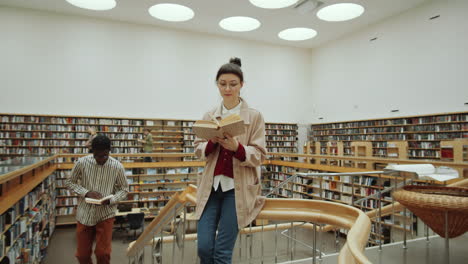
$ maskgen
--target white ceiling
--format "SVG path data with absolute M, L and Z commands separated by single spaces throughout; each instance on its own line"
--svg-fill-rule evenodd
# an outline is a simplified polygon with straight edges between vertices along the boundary
M 351 21 L 331 23 L 319 20 L 315 15 L 317 10 L 304 15 L 300 14 L 293 6 L 281 9 L 262 9 L 252 5 L 248 0 L 116 0 L 117 5 L 114 9 L 107 11 L 95 11 L 82 9 L 72 6 L 64 0 L 0 0 L 0 5 L 51 11 L 64 14 L 70 14 L 90 17 L 170 28 L 194 32 L 200 32 L 240 39 L 259 41 L 274 44 L 305 48 L 312 48 L 356 31 L 417 6 L 430 0 L 320 0 L 325 3 L 322 7 L 330 4 L 344 2 L 357 3 L 363 6 L 366 10 L 362 16 Z M 193 8 L 196 17 L 186 22 L 168 22 L 157 20 L 149 15 L 148 8 L 157 3 L 177 3 Z M 249 32 L 239 33 L 225 31 L 218 26 L 219 20 L 231 16 L 248 16 L 256 18 L 262 23 L 259 29 Z M 313 39 L 296 42 L 285 41 L 277 37 L 278 32 L 290 27 L 309 27 L 318 31 L 318 35 Z

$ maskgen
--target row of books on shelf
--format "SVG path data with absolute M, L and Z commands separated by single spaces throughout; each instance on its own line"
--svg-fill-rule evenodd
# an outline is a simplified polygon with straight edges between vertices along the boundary
M 56 195 L 59 196 L 71 196 L 78 195 L 76 194 L 72 191 L 68 189 L 56 189 Z M 63 185 L 63 181 L 59 181 L 61 185 L 62 183 Z M 61 186 L 59 187 L 63 187 L 65 186 Z
M 56 206 L 73 206 L 78 204 L 78 202 L 79 198 L 75 197 L 70 197 L 66 198 L 56 198 Z
M 409 147 L 412 148 L 440 148 L 440 142 L 436 141 L 431 141 L 423 142 L 425 141 L 420 142 L 414 141 L 409 141 L 408 144 Z
M 86 133 L 89 125 L 61 125 L 39 124 L 26 124 L 4 123 L 0 123 L 0 130 L 29 131 L 34 131 L 57 132 L 69 132 Z M 142 129 L 138 127 L 114 126 L 108 126 L 97 126 L 96 130 L 100 132 L 112 132 L 116 133 L 120 132 L 129 133 L 129 132 L 136 133 L 141 133 Z
M 40 263 L 45 255 L 47 246 L 49 245 L 50 234 L 52 234 L 55 227 L 55 221 L 53 221 L 53 216 L 48 215 L 47 212 L 36 212 L 36 214 L 30 218 L 22 218 L 4 234 L 0 235 L 0 259 L 8 258 L 9 263 Z
M 83 142 L 77 141 L 55 140 L 17 140 L 19 139 L 10 140 L 6 139 L 8 140 L 0 140 L 0 145 L 6 145 L 15 147 L 20 146 L 25 146 L 50 147 L 54 147 L 58 146 L 63 147 L 84 147 L 85 143 L 83 140 Z
M 324 124 L 312 125 L 312 129 L 333 129 L 352 128 L 356 127 L 377 126 L 405 125 L 413 125 L 433 123 L 454 122 L 463 122 L 468 121 L 468 114 L 464 113 L 459 114 L 441 115 L 404 118 L 377 120 L 359 121 L 338 123 Z
M 267 142 L 266 146 L 269 147 L 297 147 L 297 142 L 284 141 L 280 141 L 274 142 L 274 141 L 272 142 Z
M 275 136 L 267 135 L 266 138 L 266 140 L 279 141 L 296 141 L 297 139 L 297 137 L 293 136 Z
M 4 213 L 0 217 L 0 260 L 7 259 L 9 263 L 39 263 L 44 255 L 44 250 L 47 246 L 50 235 L 53 231 L 55 226 L 55 217 L 54 213 L 55 203 L 55 190 L 54 183 L 55 175 L 51 175 Z
M 75 215 L 77 210 L 76 205 L 73 207 L 58 207 L 55 209 L 56 213 L 57 216 L 68 215 Z
M 38 116 L 32 116 L 10 115 L 5 115 L 0 117 L 1 122 L 16 123 L 43 123 L 66 124 L 83 124 L 116 125 L 130 125 L 139 126 L 143 125 L 143 120 L 119 119 L 94 118 L 72 117 L 60 117 Z
M 295 130 L 299 127 L 295 124 L 266 124 L 265 127 L 267 129 L 275 129 L 282 130 L 280 129 L 289 130 Z
M 295 153 L 297 152 L 297 148 L 295 147 L 267 147 L 267 151 L 270 152 L 278 152 L 291 153 Z
M 26 195 L 19 200 L 19 201 L 0 216 L 0 233 L 4 232 L 7 226 L 13 224 L 17 218 L 23 215 L 36 205 L 44 196 L 48 195 L 55 198 L 55 194 L 53 191 L 55 188 L 55 175 L 51 175 L 35 188 Z
M 18 147 L 10 147 L 8 148 L 4 146 L 0 145 L 0 154 L 21 155 L 40 155 L 63 154 L 85 154 L 89 153 L 88 148 L 84 147 L 39 147 L 30 146 Z M 136 154 L 141 153 L 141 147 L 137 148 L 131 147 L 113 147 L 111 150 L 112 153 L 117 154 L 123 153 L 128 154 Z M 167 147 L 160 150 L 174 150 L 175 153 L 178 148 L 173 148 Z
M 195 122 L 196 121 L 183 121 L 182 124 L 183 127 L 192 127 Z
M 312 134 L 316 136 L 333 135 L 356 134 L 367 134 L 390 133 L 397 133 L 420 132 L 442 132 L 451 131 L 468 130 L 468 122 L 466 123 L 462 123 L 434 125 L 425 125 L 405 126 L 397 127 L 399 126 L 383 127 L 368 127 L 362 128 L 344 129 L 322 130 L 312 130 Z
M 145 196 L 144 194 L 138 193 L 129 193 L 127 196 L 127 200 L 125 201 L 139 202 L 156 201 L 166 201 L 171 199 L 171 195 L 159 195 Z
M 410 158 L 414 157 L 427 158 L 440 158 L 440 151 L 432 150 L 409 150 L 408 153 L 410 156 Z
M 38 132 L 20 132 L 0 132 L 0 138 L 8 139 L 27 140 L 50 140 L 54 141 L 59 140 L 86 141 L 89 137 L 89 133 L 70 133 Z M 112 140 L 131 140 L 142 139 L 142 134 L 138 133 L 137 134 L 131 133 L 116 134 L 112 133 L 108 133 L 107 136 Z
M 389 140 L 387 141 L 396 140 L 443 140 L 461 138 L 468 138 L 468 132 L 440 132 L 442 133 L 434 134 L 427 133 L 421 134 L 385 134 L 363 135 L 354 135 L 332 136 L 314 136 L 313 139 L 315 141 L 326 141 L 330 140 L 337 141 L 382 141 Z
M 189 134 L 184 134 L 184 140 L 188 141 L 192 141 L 195 140 L 196 136 L 195 138 L 195 135 Z
M 297 131 L 293 130 L 266 130 L 266 134 L 267 136 L 272 135 L 282 135 L 291 136 L 295 136 L 297 135 Z
M 196 150 L 195 149 L 194 147 L 185 147 L 184 145 L 183 149 L 183 153 L 192 153 Z

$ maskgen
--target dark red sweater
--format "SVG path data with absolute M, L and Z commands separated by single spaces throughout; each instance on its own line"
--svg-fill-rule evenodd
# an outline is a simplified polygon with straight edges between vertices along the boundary
M 233 178 L 233 157 L 241 161 L 245 161 L 246 157 L 245 149 L 242 144 L 239 143 L 237 151 L 235 152 L 228 150 L 220 146 L 220 151 L 215 168 L 213 177 L 221 174 L 231 178 Z M 219 144 L 216 144 L 209 140 L 205 150 L 205 156 L 207 156 L 213 152 L 217 148 Z

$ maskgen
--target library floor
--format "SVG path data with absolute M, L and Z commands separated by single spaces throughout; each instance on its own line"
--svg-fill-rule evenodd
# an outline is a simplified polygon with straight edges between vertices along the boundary
M 78 263 L 74 256 L 76 246 L 74 225 L 66 227 L 57 227 L 53 234 L 43 264 L 49 264 Z M 244 235 L 242 237 L 242 243 L 238 238 L 236 245 L 233 258 L 233 263 L 261 263 L 261 244 L 262 237 L 260 233 L 253 234 L 252 258 L 250 258 L 250 244 L 245 240 L 251 240 Z M 128 234 L 124 231 L 115 231 L 113 235 L 111 262 L 113 264 L 125 264 L 129 263 L 125 255 L 129 242 L 126 238 L 134 234 L 129 232 Z M 163 263 L 196 263 L 196 244 L 192 241 L 188 241 L 185 245 L 184 262 L 180 258 L 180 251 L 178 251 L 176 245 L 176 255 L 179 259 L 172 261 L 172 243 L 163 245 Z M 312 249 L 301 244 L 301 242 L 306 244 L 311 247 L 313 235 L 311 231 L 300 228 L 296 228 L 295 237 L 299 242 L 295 243 L 294 259 L 303 259 L 311 256 Z M 270 232 L 264 232 L 263 239 L 264 255 L 264 259 L 263 263 L 275 263 L 275 231 Z M 286 236 L 280 234 L 283 230 L 278 230 L 277 244 L 278 252 L 277 262 L 284 262 L 290 259 L 291 253 L 285 249 L 289 248 L 289 241 Z M 329 253 L 335 253 L 334 235 L 331 233 L 324 233 L 323 238 L 325 251 Z M 144 263 L 151 263 L 150 247 L 146 247 Z M 340 246 L 344 244 L 344 239 L 340 239 Z M 241 243 L 243 248 L 238 248 Z M 242 257 L 239 256 L 242 252 Z
M 432 236 L 429 243 L 423 238 L 408 241 L 408 249 L 403 249 L 401 243 L 384 245 L 383 250 L 379 252 L 378 247 L 368 248 L 365 253 L 373 264 L 399 264 L 403 263 L 420 264 L 463 264 L 468 263 L 466 252 L 468 248 L 468 234 L 450 240 L 450 254 L 449 259 L 446 257 L 444 239 L 437 236 Z M 261 234 L 257 233 L 253 236 L 252 258 L 250 255 L 250 247 L 246 240 L 251 240 L 244 235 L 241 242 L 237 240 L 233 258 L 233 263 L 275 263 L 275 232 L 265 232 L 263 236 L 264 257 L 262 262 L 261 253 Z M 53 235 L 43 263 L 48 264 L 78 263 L 73 255 L 76 246 L 74 226 L 57 228 Z M 294 235 L 299 242 L 294 243 L 295 247 L 293 254 L 295 261 L 289 262 L 292 253 L 286 249 L 290 246 L 287 238 L 278 231 L 277 244 L 278 263 L 313 263 L 310 258 L 312 249 L 308 246 L 312 246 L 312 232 L 305 229 L 298 228 Z M 165 244 L 163 248 L 163 263 L 197 263 L 195 242 L 190 241 L 185 244 L 184 261 L 181 260 L 181 252 L 176 249 L 175 260 L 171 260 L 173 244 Z M 133 233 L 114 232 L 111 261 L 114 264 L 124 264 L 129 263 L 125 255 L 128 244 L 127 237 Z M 333 233 L 325 233 L 322 240 L 318 236 L 318 241 L 323 241 L 324 251 L 327 256 L 316 263 L 327 264 L 337 263 L 336 251 Z M 145 263 L 151 263 L 150 246 L 145 249 Z M 344 240 L 340 238 L 339 246 L 343 246 Z M 242 248 L 238 248 L 241 243 Z

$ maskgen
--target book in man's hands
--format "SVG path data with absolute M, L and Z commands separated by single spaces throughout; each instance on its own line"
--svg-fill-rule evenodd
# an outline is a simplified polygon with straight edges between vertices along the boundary
M 97 204 L 101 205 L 105 200 L 108 200 L 112 198 L 113 196 L 114 195 L 109 195 L 100 199 L 86 198 L 85 197 L 85 202 L 88 203 L 93 204 Z
M 218 122 L 214 117 L 212 121 L 203 120 L 199 120 L 195 122 L 192 128 L 197 137 L 209 140 L 217 137 L 224 138 L 224 133 L 227 133 L 234 137 L 245 133 L 245 129 L 244 122 L 240 116 L 236 114 L 232 114 L 223 119 Z

